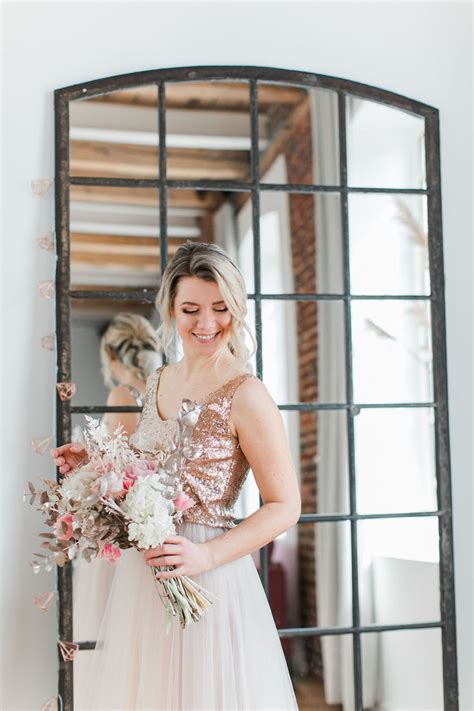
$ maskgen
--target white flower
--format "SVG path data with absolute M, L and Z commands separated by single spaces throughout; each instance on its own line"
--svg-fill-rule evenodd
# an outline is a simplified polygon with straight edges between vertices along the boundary
M 64 499 L 68 502 L 71 500 L 82 502 L 91 492 L 91 484 L 98 476 L 97 472 L 93 470 L 89 470 L 85 468 L 81 468 L 77 472 L 65 477 L 61 486 L 61 492 Z
M 124 499 L 123 508 L 131 522 L 128 528 L 129 540 L 138 542 L 138 547 L 144 549 L 161 545 L 167 536 L 176 532 L 172 519 L 173 506 L 162 495 L 158 474 L 153 474 L 137 480 Z

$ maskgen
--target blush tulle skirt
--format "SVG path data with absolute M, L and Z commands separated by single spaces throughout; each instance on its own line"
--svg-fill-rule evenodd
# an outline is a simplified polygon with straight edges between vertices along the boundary
M 172 711 L 204 711 L 298 709 L 290 675 L 271 611 L 252 556 L 247 555 L 193 578 L 217 597 L 203 618 L 182 630 L 174 617 L 167 633 L 165 612 L 149 568 L 145 565 L 143 555 L 134 549 L 122 551 L 122 558 L 111 573 L 111 565 L 101 560 L 93 561 L 99 565 L 89 571 L 89 580 L 83 562 L 75 591 L 74 619 L 76 623 L 75 638 L 84 640 L 96 624 L 98 645 L 94 651 L 81 651 L 74 665 L 74 710 L 79 711 L 85 709 L 122 711 L 136 709 Z M 184 522 L 176 532 L 196 542 L 202 542 L 222 533 L 225 529 Z

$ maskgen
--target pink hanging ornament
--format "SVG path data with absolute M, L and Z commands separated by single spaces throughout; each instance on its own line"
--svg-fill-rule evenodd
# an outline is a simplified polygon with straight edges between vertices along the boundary
M 41 347 L 46 350 L 53 351 L 55 348 L 55 338 L 56 334 L 55 332 L 51 332 L 51 333 L 41 338 Z
M 53 181 L 49 179 L 35 179 L 31 181 L 31 187 L 34 194 L 40 196 L 38 197 L 43 197 L 48 192 L 52 185 Z
M 38 238 L 37 243 L 40 248 L 49 251 L 54 251 L 55 246 L 54 237 L 55 234 L 53 230 L 51 232 Z
M 79 644 L 62 640 L 58 640 L 58 644 L 64 661 L 73 661 L 77 654 L 79 650 Z
M 51 591 L 39 596 L 34 596 L 33 599 L 34 605 L 40 610 L 47 613 L 49 609 L 55 594 L 55 591 Z
M 31 444 L 33 451 L 41 455 L 44 454 L 49 445 L 53 438 L 51 434 L 50 436 L 44 438 L 36 439 L 32 439 Z
M 57 696 L 53 696 L 40 707 L 40 711 L 58 711 L 58 698 Z
M 41 296 L 46 299 L 52 299 L 54 295 L 55 289 L 54 281 L 48 280 L 46 281 L 42 281 L 38 283 L 38 290 Z
M 56 384 L 59 397 L 62 401 L 70 400 L 75 394 L 76 392 L 76 387 L 75 383 L 69 382 L 60 382 Z

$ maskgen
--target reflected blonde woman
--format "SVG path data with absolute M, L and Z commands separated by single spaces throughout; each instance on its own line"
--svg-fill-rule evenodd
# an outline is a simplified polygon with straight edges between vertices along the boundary
M 177 415 L 184 397 L 204 405 L 193 432 L 193 440 L 202 447 L 202 456 L 186 464 L 181 472 L 182 489 L 196 502 L 186 513 L 174 536 L 167 537 L 163 545 L 143 552 L 132 549 L 124 551 L 117 568 L 95 652 L 90 653 L 88 696 L 79 709 L 207 709 L 297 709 L 297 703 L 275 623 L 251 554 L 297 523 L 302 507 L 289 444 L 280 411 L 262 381 L 252 373 L 248 363 L 253 353 L 245 345 L 245 333 L 256 343 L 246 324 L 246 288 L 241 272 L 224 250 L 213 244 L 187 242 L 180 247 L 166 267 L 156 301 L 161 321 L 157 337 L 170 362 L 175 358 L 177 338 L 181 341 L 182 359 L 157 368 L 147 379 L 144 408 L 132 442 L 151 458 L 167 447 L 168 436 L 175 431 Z M 167 634 L 164 610 L 148 566 L 173 566 L 169 571 L 159 573 L 164 578 L 187 574 L 218 597 L 204 618 L 182 630 L 174 619 Z M 236 526 L 232 510 L 250 469 L 257 483 L 264 505 Z M 68 444 L 51 451 L 60 472 L 65 474 L 86 456 L 80 445 Z
M 102 372 L 105 384 L 110 388 L 106 406 L 143 405 L 146 380 L 159 364 L 159 343 L 156 332 L 147 319 L 140 315 L 126 312 L 121 312 L 109 323 L 100 340 L 100 356 Z M 121 422 L 127 435 L 131 435 L 136 429 L 139 418 L 139 413 L 106 413 L 102 419 L 109 432 L 113 432 Z
M 143 406 L 146 380 L 159 363 L 158 343 L 156 331 L 147 319 L 140 315 L 127 312 L 120 312 L 107 325 L 100 339 L 100 358 L 102 374 L 105 384 L 109 389 L 106 406 Z M 105 560 L 96 558 L 89 563 L 81 559 L 74 561 L 73 590 L 73 627 L 75 639 L 79 641 L 92 641 L 97 639 L 115 573 L 115 567 Z M 74 689 L 75 705 L 79 707 L 88 688 L 88 656 L 85 651 L 79 655 L 74 666 Z M 125 433 L 130 436 L 135 432 L 139 419 L 139 413 L 106 413 L 102 420 L 109 432 L 113 433 L 119 424 L 123 425 Z

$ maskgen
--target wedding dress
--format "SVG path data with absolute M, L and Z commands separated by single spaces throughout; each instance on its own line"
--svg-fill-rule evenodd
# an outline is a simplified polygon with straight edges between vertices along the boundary
M 270 607 L 252 556 L 248 554 L 192 578 L 217 597 L 202 619 L 182 629 L 174 617 L 167 632 L 164 606 L 159 597 L 151 570 L 145 565 L 143 553 L 133 548 L 124 551 L 116 567 L 94 651 L 83 652 L 87 657 L 87 685 L 73 705 L 75 709 L 114 710 L 150 709 L 168 711 L 205 711 L 298 709 L 290 675 Z M 235 526 L 231 512 L 248 472 L 249 465 L 229 427 L 229 414 L 233 396 L 239 384 L 252 375 L 245 373 L 230 380 L 199 403 L 204 405 L 193 432 L 193 443 L 201 445 L 202 457 L 188 462 L 181 476 L 184 491 L 199 503 L 186 511 L 182 523 L 177 526 L 177 533 L 195 542 L 204 542 Z M 138 428 L 130 439 L 132 445 L 150 457 L 164 448 L 177 423 L 174 419 L 163 420 L 158 412 L 157 395 L 161 373 L 165 366 L 161 366 L 148 379 L 144 405 Z

